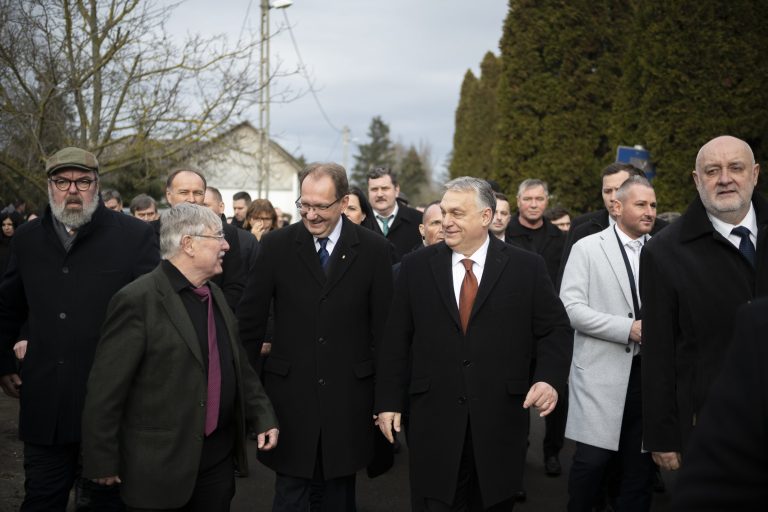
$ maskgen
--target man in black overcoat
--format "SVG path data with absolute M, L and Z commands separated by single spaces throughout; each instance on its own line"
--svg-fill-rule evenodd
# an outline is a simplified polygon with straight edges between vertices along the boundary
M 747 142 L 728 136 L 722 136 L 709 141 L 698 152 L 693 177 L 699 194 L 681 217 L 650 240 L 641 254 L 640 290 L 643 309 L 643 363 L 642 370 L 644 447 L 653 453 L 654 460 L 664 469 L 678 469 L 688 439 L 696 423 L 700 409 L 706 403 L 710 386 L 719 373 L 728 348 L 736 312 L 740 305 L 768 292 L 768 202 L 754 191 L 760 169 Z
M 671 510 L 681 512 L 762 511 L 768 502 L 768 389 L 765 372 L 768 367 L 768 346 L 765 341 L 768 330 L 768 299 L 762 298 L 740 308 L 736 316 L 734 334 L 720 374 L 713 384 L 707 402 L 702 409 L 690 441 L 686 448 L 685 459 L 677 481 Z
M 397 197 L 400 191 L 396 173 L 387 167 L 378 167 L 371 170 L 368 174 L 368 188 L 369 200 L 374 213 L 370 225 L 374 231 L 386 237 L 395 248 L 394 262 L 400 261 L 404 255 L 421 246 L 422 242 L 419 227 L 422 220 L 422 213 L 397 201 Z
M 277 473 L 273 511 L 307 511 L 312 492 L 312 503 L 327 511 L 355 511 L 355 473 L 369 464 L 374 452 L 373 396 L 374 374 L 374 350 L 381 335 L 392 295 L 391 257 L 388 240 L 349 221 L 341 214 L 347 203 L 348 184 L 344 168 L 336 164 L 311 164 L 300 173 L 301 195 L 297 203 L 303 221 L 266 234 L 262 239 L 256 265 L 237 310 L 242 342 L 247 345 L 263 339 L 271 301 L 274 305 L 274 334 L 272 351 L 263 368 L 262 379 L 281 426 L 280 443 L 276 449 L 259 455 L 261 461 Z
M 445 241 L 420 250 L 404 258 L 397 281 L 396 291 L 382 344 L 377 349 L 377 380 L 376 407 L 379 427 L 391 442 L 394 429 L 399 432 L 406 391 L 409 395 L 410 420 L 408 436 L 412 482 L 426 510 L 511 510 L 515 491 L 521 488 L 528 429 L 528 407 L 535 406 L 544 417 L 553 411 L 566 382 L 572 347 L 569 322 L 540 256 L 505 244 L 487 232 L 494 214 L 495 198 L 487 181 L 466 177 L 448 182 L 441 204 Z M 538 347 L 538 360 L 533 386 L 529 386 L 529 365 Z
M 98 162 L 94 155 L 79 148 L 64 148 L 47 160 L 49 205 L 42 217 L 21 226 L 13 238 L 10 267 L 0 287 L 0 382 L 6 394 L 20 399 L 19 436 L 24 443 L 25 497 L 21 510 L 65 510 L 79 464 L 82 414 L 87 381 L 109 300 L 122 287 L 155 267 L 159 261 L 159 250 L 151 227 L 139 219 L 106 209 L 99 197 Z M 103 499 L 121 506 L 115 490 L 95 488 L 91 504 L 109 510 Z M 28 348 L 21 369 L 17 372 L 10 349 L 21 336 L 28 340 Z

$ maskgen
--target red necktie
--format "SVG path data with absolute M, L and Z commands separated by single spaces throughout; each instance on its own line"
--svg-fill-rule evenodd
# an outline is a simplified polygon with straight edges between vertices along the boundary
M 466 335 L 468 324 L 474 301 L 476 297 L 478 288 L 477 280 L 472 271 L 473 261 L 470 259 L 464 259 L 460 262 L 464 265 L 466 272 L 461 287 L 459 295 L 459 313 L 462 330 Z
M 208 436 L 216 429 L 218 420 L 220 405 L 221 383 L 221 372 L 214 314 L 211 293 L 210 289 L 205 285 L 199 288 L 194 288 L 191 290 L 203 300 L 208 302 L 208 318 L 207 323 L 208 345 L 208 369 L 207 392 L 207 402 L 205 428 L 205 435 Z

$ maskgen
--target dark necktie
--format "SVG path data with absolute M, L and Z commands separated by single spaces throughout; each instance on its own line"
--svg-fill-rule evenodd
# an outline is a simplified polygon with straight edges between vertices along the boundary
M 466 335 L 469 320 L 471 313 L 474 301 L 476 297 L 478 288 L 478 283 L 476 277 L 472 271 L 473 261 L 470 259 L 464 259 L 460 261 L 464 265 L 466 272 L 461 287 L 459 295 L 459 313 L 462 330 Z
M 207 394 L 207 403 L 205 427 L 205 435 L 208 436 L 216 429 L 218 420 L 220 406 L 221 384 L 221 371 L 214 314 L 211 293 L 210 289 L 205 285 L 199 288 L 194 288 L 191 290 L 203 300 L 208 302 L 208 315 L 207 323 L 208 345 L 208 371 Z
M 327 264 L 330 256 L 326 248 L 329 238 L 318 238 L 317 241 L 321 248 L 317 251 L 318 257 L 319 255 L 321 265 L 324 270 L 327 268 Z
M 390 218 L 377 215 L 377 219 L 382 222 L 382 235 L 387 236 L 389 229 L 389 224 Z
M 754 268 L 756 257 L 756 250 L 750 238 L 750 233 L 749 229 L 743 226 L 734 227 L 731 233 L 740 237 L 741 239 L 739 246 L 739 250 Z

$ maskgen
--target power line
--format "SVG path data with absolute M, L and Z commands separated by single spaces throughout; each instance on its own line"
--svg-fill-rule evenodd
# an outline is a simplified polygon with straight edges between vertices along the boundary
M 304 77 L 308 85 L 309 89 L 322 116 L 331 129 L 340 134 L 342 133 L 342 130 L 336 127 L 330 120 L 320 102 L 319 98 L 315 89 L 309 78 L 306 68 L 300 53 L 298 45 L 293 33 L 292 28 L 287 15 L 287 9 L 282 9 L 286 24 L 289 32 L 290 38 L 294 47 L 299 63 L 300 74 Z

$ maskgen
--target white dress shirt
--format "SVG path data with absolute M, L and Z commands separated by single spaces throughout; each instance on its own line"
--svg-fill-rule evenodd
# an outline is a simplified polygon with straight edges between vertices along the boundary
M 730 242 L 738 249 L 742 239 L 739 235 L 732 234 L 733 227 L 742 226 L 746 227 L 750 232 L 750 239 L 756 248 L 757 223 L 755 211 L 753 206 L 750 202 L 750 208 L 746 215 L 738 225 L 730 224 L 719 219 L 708 212 L 707 215 L 711 222 L 714 229 L 718 232 Z
M 340 217 L 338 222 L 328 237 L 328 241 L 326 244 L 326 250 L 330 256 L 339 240 L 342 226 L 342 221 Z M 320 245 L 318 241 L 318 237 L 313 237 L 315 248 L 316 254 L 320 249 Z
M 453 284 L 457 307 L 459 302 L 460 289 L 466 273 L 466 269 L 461 261 L 467 258 L 463 255 L 454 251 L 452 254 L 452 264 Z M 472 254 L 469 258 L 473 261 L 472 270 L 476 278 L 479 287 L 483 272 L 484 266 L 486 259 L 490 240 L 487 236 L 485 241 L 476 252 Z

